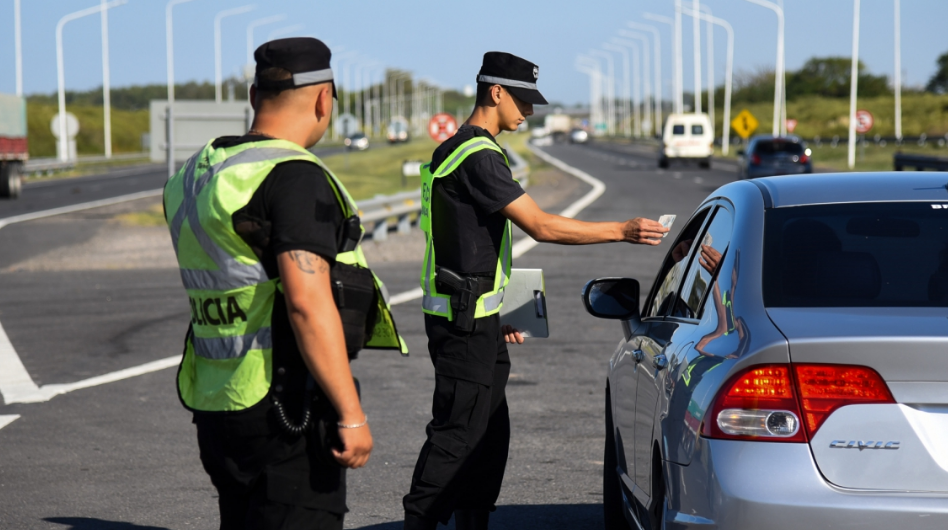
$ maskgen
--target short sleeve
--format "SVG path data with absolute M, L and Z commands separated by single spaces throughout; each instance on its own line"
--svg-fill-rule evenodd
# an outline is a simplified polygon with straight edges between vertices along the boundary
M 293 250 L 300 250 L 315 253 L 331 261 L 335 260 L 338 247 L 337 241 L 343 221 L 343 214 L 334 192 L 321 168 L 310 162 L 294 161 L 280 164 L 270 173 L 266 198 L 266 207 L 271 225 L 270 236 L 270 249 L 274 256 Z
M 479 156 L 464 167 L 465 176 L 461 180 L 477 207 L 487 214 L 494 214 L 505 207 L 525 193 L 520 184 L 513 178 L 510 170 L 500 155 L 493 152 L 486 152 L 483 156 Z

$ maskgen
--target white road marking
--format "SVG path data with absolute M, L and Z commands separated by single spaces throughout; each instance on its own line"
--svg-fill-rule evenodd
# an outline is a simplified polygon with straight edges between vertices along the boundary
M 20 417 L 20 415 L 0 415 L 0 429 L 1 429 L 8 425 Z
M 47 385 L 41 388 L 36 385 L 22 363 L 7 335 L 0 324 L 0 394 L 6 404 L 17 403 L 27 403 L 45 401 L 56 395 L 87 386 L 71 387 L 85 382 L 74 383 L 70 385 Z M 162 189 L 141 192 L 68 206 L 9 217 L 0 220 L 0 229 L 7 225 L 105 206 L 161 195 Z
M 527 143 L 527 147 L 537 156 L 546 162 L 592 186 L 591 190 L 578 200 L 567 207 L 559 215 L 570 218 L 574 217 L 604 193 L 606 187 L 603 182 L 580 170 L 568 165 L 537 148 Z M 527 235 L 512 245 L 512 255 L 514 259 L 519 258 L 539 243 Z M 394 295 L 390 300 L 390 305 L 397 305 L 419 299 L 423 296 L 423 290 L 420 287 Z

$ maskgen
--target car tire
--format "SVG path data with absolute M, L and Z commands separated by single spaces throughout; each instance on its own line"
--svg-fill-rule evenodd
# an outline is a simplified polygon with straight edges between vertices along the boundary
M 669 166 L 669 160 L 664 157 L 659 159 L 658 163 L 658 167 L 662 169 L 667 169 Z
M 704 169 L 710 169 L 711 167 L 711 160 L 709 157 L 708 159 L 700 161 L 699 166 Z
M 607 383 L 605 395 L 605 439 L 603 461 L 603 504 L 604 526 L 605 530 L 632 530 L 624 514 L 625 508 L 619 478 L 616 472 L 617 466 L 617 456 L 612 415 L 610 390 Z
M 22 164 L 19 162 L 8 162 L 0 164 L 0 198 L 18 199 L 22 190 L 22 181 L 21 176 Z
M 653 460 L 653 482 L 652 486 L 653 500 L 650 510 L 637 503 L 638 513 L 642 516 L 638 518 L 644 530 L 664 530 L 665 526 L 665 503 L 666 505 L 664 482 L 664 470 L 662 460 L 658 455 L 656 450 Z

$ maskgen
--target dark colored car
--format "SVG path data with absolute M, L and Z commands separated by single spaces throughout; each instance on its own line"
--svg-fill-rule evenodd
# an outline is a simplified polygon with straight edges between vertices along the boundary
M 745 179 L 792 174 L 812 173 L 811 151 L 802 140 L 794 136 L 781 137 L 765 136 L 756 136 L 750 139 L 746 150 L 738 151 L 738 179 Z

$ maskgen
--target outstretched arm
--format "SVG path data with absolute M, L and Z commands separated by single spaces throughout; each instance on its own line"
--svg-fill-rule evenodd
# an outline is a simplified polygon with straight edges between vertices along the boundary
M 586 222 L 544 212 L 529 195 L 524 194 L 502 209 L 501 213 L 537 241 L 573 245 L 580 245 L 613 242 L 626 242 L 638 244 L 657 245 L 661 242 L 662 235 L 669 230 L 656 221 L 642 218 L 633 219 L 622 222 Z

